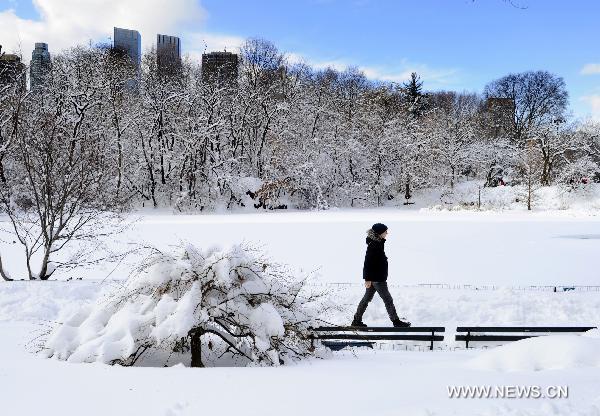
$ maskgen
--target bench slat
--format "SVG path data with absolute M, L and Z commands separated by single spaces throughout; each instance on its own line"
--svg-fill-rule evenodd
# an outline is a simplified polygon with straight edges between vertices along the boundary
M 583 332 L 596 328 L 594 327 L 518 327 L 514 326 L 506 327 L 496 327 L 483 326 L 479 327 L 457 327 L 456 332 Z
M 434 335 L 436 336 L 428 335 L 372 335 L 350 334 L 318 334 L 314 336 L 314 339 L 318 339 L 325 340 L 329 339 L 350 340 L 363 340 L 367 341 L 372 340 L 404 340 L 427 341 L 443 341 L 444 337 L 440 335 Z
M 445 332 L 445 327 L 408 327 L 404 328 L 388 327 L 318 327 L 311 330 L 318 332 Z
M 324 341 L 322 344 L 328 348 L 333 351 L 339 351 L 346 347 L 367 347 L 373 349 L 373 342 L 357 341 L 338 342 Z
M 529 338 L 537 337 L 540 335 L 469 335 L 471 336 L 463 335 L 456 335 L 455 338 L 456 341 L 466 341 L 470 342 L 485 341 L 516 341 Z

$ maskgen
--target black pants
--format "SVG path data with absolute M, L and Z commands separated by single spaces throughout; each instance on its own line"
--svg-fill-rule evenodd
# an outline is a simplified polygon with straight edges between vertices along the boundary
M 399 319 L 394 305 L 392 297 L 388 289 L 387 282 L 372 282 L 370 287 L 366 289 L 365 293 L 358 306 L 354 319 L 356 321 L 361 321 L 362 317 L 369 303 L 373 298 L 376 291 L 383 301 L 389 316 L 392 321 Z

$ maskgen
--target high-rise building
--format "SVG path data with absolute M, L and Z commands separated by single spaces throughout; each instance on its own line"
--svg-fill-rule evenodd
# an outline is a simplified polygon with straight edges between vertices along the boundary
M 160 73 L 164 75 L 171 75 L 179 72 L 181 65 L 181 54 L 180 41 L 179 37 L 157 34 L 157 47 L 156 51 L 157 55 L 157 66 Z
M 35 43 L 35 49 L 33 50 L 30 65 L 30 80 L 31 90 L 44 84 L 44 80 L 51 68 L 51 60 L 47 43 Z
M 139 68 L 141 64 L 141 37 L 138 31 L 114 27 L 114 36 L 113 40 L 115 49 L 126 55 L 137 68 Z
M 26 89 L 26 72 L 25 66 L 21 61 L 21 59 L 18 55 L 2 53 L 2 47 L 0 44 L 0 85 L 6 85 L 16 83 L 24 92 Z
M 227 81 L 233 81 L 237 79 L 238 73 L 238 55 L 230 52 L 212 52 L 210 53 L 206 53 L 202 55 L 202 78 L 204 82 L 211 81 L 209 82 L 216 81 L 220 82 Z
M 515 109 L 515 100 L 511 98 L 503 98 L 491 97 L 486 100 L 486 126 L 488 133 L 492 138 L 505 137 L 511 137 L 513 132 Z

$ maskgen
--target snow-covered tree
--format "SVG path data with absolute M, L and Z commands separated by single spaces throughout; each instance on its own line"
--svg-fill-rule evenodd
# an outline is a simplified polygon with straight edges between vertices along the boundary
M 0 89 L 0 181 L 6 181 L 7 169 L 16 177 L 25 174 L 17 153 L 9 150 L 19 134 L 24 143 L 41 132 L 52 116 L 62 120 L 61 137 L 73 136 L 72 144 L 95 143 L 100 156 L 94 167 L 104 182 L 102 192 L 96 196 L 97 203 L 122 207 L 145 205 L 195 212 L 207 209 L 244 207 L 262 209 L 292 208 L 307 209 L 352 206 L 376 206 L 391 203 L 411 203 L 421 188 L 438 187 L 451 192 L 455 184 L 464 180 L 483 181 L 485 186 L 494 186 L 509 175 L 515 184 L 529 178 L 518 159 L 530 139 L 543 166 L 539 180 L 546 186 L 573 174 L 578 161 L 587 159 L 585 173 L 589 174 L 600 161 L 600 146 L 591 124 L 572 124 L 566 116 L 567 94 L 561 77 L 542 71 L 508 75 L 490 83 L 482 95 L 448 91 L 427 92 L 416 73 L 404 84 L 374 82 L 357 68 L 316 70 L 307 65 L 295 63 L 265 39 L 249 39 L 240 50 L 239 77 L 225 82 L 201 76 L 201 65 L 186 57 L 178 71 L 166 75 L 157 70 L 156 51 L 146 52 L 139 70 L 109 47 L 81 47 L 55 56 L 58 68 L 52 72 L 47 87 L 32 98 L 14 85 Z M 500 121 L 510 120 L 510 128 L 490 128 L 490 124 L 499 122 L 485 102 L 489 98 L 515 99 L 515 114 L 501 114 Z M 51 116 L 52 102 L 62 103 Z M 33 193 L 26 191 L 25 199 L 33 200 Z M 69 77 L 56 77 L 61 70 Z
M 192 246 L 182 247 L 180 253 L 170 254 L 157 252 L 139 267 L 124 287 L 120 287 L 93 306 L 76 314 L 57 326 L 46 341 L 45 352 L 47 356 L 74 362 L 99 362 L 124 365 L 152 365 L 161 366 L 182 363 L 196 367 L 219 365 L 279 365 L 314 355 L 309 328 L 326 322 L 329 312 L 337 307 L 322 293 L 317 292 L 306 285 L 306 279 L 295 275 L 287 267 L 274 263 L 259 250 L 246 245 L 235 245 L 227 249 L 211 248 L 203 251 Z
M 116 216 L 109 211 L 116 207 L 109 177 L 112 171 L 109 161 L 110 146 L 97 122 L 102 119 L 99 113 L 103 102 L 102 98 L 103 90 L 97 51 L 86 48 L 76 48 L 55 58 L 52 69 L 43 88 L 37 88 L 28 95 L 21 105 L 22 109 L 15 122 L 18 127 L 9 131 L 12 150 L 8 155 L 4 181 L 0 185 L 0 204 L 10 221 L 12 233 L 23 248 L 29 279 L 47 280 L 57 269 L 77 267 L 84 261 L 84 256 L 94 251 L 99 236 L 106 232 L 115 232 L 113 228 L 106 228 Z M 57 253 L 76 242 L 78 247 L 68 259 L 58 258 Z M 0 268 L 4 276 L 6 271 Z
M 556 120 L 551 124 L 545 124 L 532 131 L 531 135 L 531 139 L 538 151 L 542 166 L 542 172 L 540 176 L 540 180 L 541 184 L 546 186 L 551 184 L 552 180 L 559 174 L 562 168 L 570 169 L 569 167 L 574 162 L 589 155 L 591 151 L 589 141 L 585 135 L 578 133 L 576 126 L 570 125 L 564 126 L 564 121 L 560 120 Z M 589 172 L 582 173 L 582 177 Z
M 409 113 L 415 117 L 419 117 L 423 115 L 426 110 L 428 105 L 427 101 L 427 97 L 423 89 L 423 82 L 416 72 L 412 72 L 409 80 L 403 83 L 404 97 Z

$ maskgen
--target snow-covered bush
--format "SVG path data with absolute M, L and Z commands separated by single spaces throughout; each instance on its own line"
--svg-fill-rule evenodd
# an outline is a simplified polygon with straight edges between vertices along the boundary
M 172 365 L 178 363 L 194 366 L 239 365 L 277 365 L 311 355 L 314 351 L 309 336 L 309 327 L 322 324 L 334 306 L 324 294 L 310 291 L 305 284 L 306 280 L 293 275 L 286 267 L 272 263 L 261 251 L 243 244 L 224 250 L 213 248 L 202 250 L 187 245 L 177 255 L 157 253 L 142 264 L 123 287 L 91 307 L 76 314 L 57 327 L 46 341 L 45 350 L 46 356 L 74 362 L 98 362 L 126 365 Z

